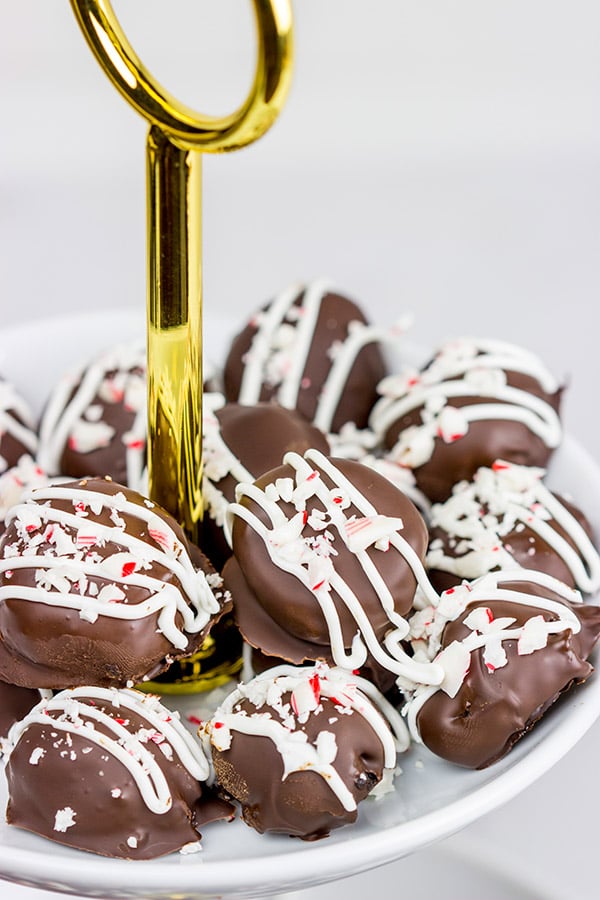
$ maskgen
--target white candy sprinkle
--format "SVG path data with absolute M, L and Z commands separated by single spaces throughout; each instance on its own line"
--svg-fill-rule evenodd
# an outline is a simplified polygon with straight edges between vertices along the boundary
M 519 655 L 528 655 L 537 650 L 546 647 L 548 639 L 548 630 L 547 625 L 542 615 L 536 615 L 528 620 L 523 627 L 522 633 L 518 640 L 517 647 L 517 651 Z
M 39 761 L 45 754 L 45 750 L 41 747 L 38 747 L 33 750 L 29 759 L 29 763 L 32 765 L 37 765 Z
M 55 815 L 55 819 L 54 830 L 58 832 L 65 833 L 67 829 L 75 825 L 75 820 L 76 812 L 69 806 L 57 811 Z
M 202 851 L 202 846 L 200 841 L 194 841 L 186 844 L 181 847 L 179 852 L 183 855 L 187 855 L 196 853 Z
M 444 678 L 440 687 L 449 697 L 453 698 L 457 694 L 470 667 L 470 651 L 460 642 L 454 641 L 442 650 L 436 660 L 444 668 Z
M 79 612 L 79 616 L 82 620 L 90 622 L 91 624 L 95 623 L 98 618 L 98 614 L 96 611 L 89 609 L 81 609 Z

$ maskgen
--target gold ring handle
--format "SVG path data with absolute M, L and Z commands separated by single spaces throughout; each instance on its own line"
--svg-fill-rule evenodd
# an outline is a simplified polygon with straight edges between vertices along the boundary
M 121 27 L 109 0 L 71 0 L 72 7 L 90 48 L 117 89 L 140 114 L 163 131 L 173 143 L 184 149 L 193 149 L 211 152 L 231 150 L 242 147 L 259 138 L 271 125 L 282 108 L 289 86 L 292 67 L 292 14 L 289 0 L 252 0 L 256 19 L 258 45 L 257 62 L 253 85 L 244 103 L 233 113 L 220 118 L 201 115 L 175 98 L 156 81 L 137 56 Z

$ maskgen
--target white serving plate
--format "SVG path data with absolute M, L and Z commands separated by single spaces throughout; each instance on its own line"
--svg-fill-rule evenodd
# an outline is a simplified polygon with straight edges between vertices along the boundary
M 230 897 L 258 897 L 332 881 L 394 860 L 447 836 L 512 798 L 553 766 L 575 745 L 600 714 L 600 677 L 592 677 L 587 684 L 567 695 L 506 758 L 483 772 L 463 770 L 438 759 L 423 748 L 414 747 L 400 759 L 402 774 L 396 781 L 396 791 L 377 801 L 368 800 L 361 804 L 358 822 L 314 843 L 274 836 L 261 836 L 239 821 L 213 824 L 204 828 L 201 853 L 185 856 L 175 854 L 158 860 L 137 862 L 105 859 L 60 846 L 0 822 L 0 875 L 2 879 L 58 892 L 75 893 L 90 897 L 154 900 Z M 11 379 L 38 412 L 51 385 L 66 367 L 86 359 L 97 351 L 144 332 L 143 318 L 116 311 L 51 319 L 5 330 L 0 336 L 0 372 Z M 568 436 L 551 465 L 549 483 L 579 503 L 600 534 L 600 471 L 585 450 Z M 232 324 L 214 318 L 206 323 L 205 346 L 214 360 L 225 346 Z M 192 711 L 200 716 L 209 699 L 201 695 L 176 701 L 166 696 L 166 705 L 177 705 L 185 715 Z M 6 784 L 0 775 L 0 808 L 6 804 Z

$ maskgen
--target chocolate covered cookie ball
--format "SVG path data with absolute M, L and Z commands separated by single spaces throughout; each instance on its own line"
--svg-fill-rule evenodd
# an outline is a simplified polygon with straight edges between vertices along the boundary
M 147 406 L 146 395 L 146 354 L 144 342 L 134 341 L 101 353 L 85 366 L 68 373 L 56 385 L 46 405 L 40 424 L 40 444 L 38 460 L 42 468 L 52 475 L 60 474 L 74 478 L 90 476 L 110 476 L 117 482 L 140 490 L 146 455 Z
M 85 684 L 124 686 L 157 676 L 174 660 L 195 653 L 215 621 L 230 607 L 229 597 L 221 588 L 222 580 L 205 558 L 191 548 L 178 524 L 167 512 L 137 493 L 103 478 L 38 488 L 27 501 L 12 508 L 0 548 L 0 678 L 26 687 L 61 688 Z
M 325 453 L 330 449 L 326 437 L 298 413 L 270 403 L 259 403 L 253 406 L 245 406 L 235 403 L 226 403 L 222 395 L 212 393 L 204 395 L 203 424 L 203 498 L 205 507 L 203 548 L 218 570 L 232 553 L 223 530 L 228 506 L 235 498 L 235 489 L 239 482 L 252 482 L 261 475 L 279 465 L 285 453 L 291 451 L 301 453 L 312 447 Z
M 586 593 L 593 593 L 600 588 L 600 556 L 593 542 L 591 525 L 581 511 L 571 503 L 552 493 L 543 481 L 545 470 L 534 467 L 525 467 L 498 460 L 489 468 L 479 468 L 471 482 L 462 482 L 456 485 L 450 498 L 442 504 L 433 504 L 430 514 L 430 545 L 426 560 L 431 581 L 440 590 L 498 569 L 512 568 L 516 565 L 545 572 Z
M 17 464 L 23 455 L 33 456 L 37 453 L 38 440 L 32 415 L 28 405 L 10 382 L 0 376 L 0 475 Z
M 359 804 L 384 780 L 390 782 L 396 763 L 397 749 L 406 749 L 406 730 L 398 715 L 369 684 L 342 671 L 323 666 L 298 668 L 283 666 L 268 671 L 235 690 L 216 711 L 208 727 L 217 782 L 226 792 L 241 803 L 244 821 L 259 832 L 281 833 L 309 840 L 325 837 L 332 829 L 356 821 Z M 397 744 L 391 729 L 389 718 L 398 729 Z
M 388 458 L 413 470 L 418 488 L 434 503 L 446 500 L 457 482 L 472 478 L 477 469 L 501 459 L 523 465 L 544 467 L 563 436 L 558 413 L 562 389 L 550 372 L 534 354 L 513 345 L 497 341 L 465 338 L 451 341 L 441 346 L 431 361 L 420 371 L 409 371 L 384 379 L 378 387 L 381 397 L 371 413 L 370 424 L 386 448 Z
M 422 517 L 409 499 L 382 476 L 356 461 L 330 458 L 312 449 L 301 455 L 288 453 L 282 466 L 265 474 L 252 485 L 239 485 L 236 503 L 229 507 L 234 555 L 222 572 L 234 599 L 236 620 L 246 641 L 266 654 L 296 663 L 324 658 L 353 671 L 373 662 L 396 676 L 409 673 L 424 680 L 434 677 L 433 667 L 421 667 L 406 655 L 402 642 L 408 630 L 406 617 L 411 609 L 417 584 L 432 603 L 438 600 L 424 573 L 423 562 L 427 544 L 427 530 Z
M 250 406 L 259 401 L 274 401 L 288 409 L 295 409 L 324 432 L 337 431 L 346 422 L 350 421 L 363 428 L 377 396 L 376 385 L 387 372 L 380 346 L 386 332 L 369 325 L 362 311 L 353 301 L 337 293 L 325 281 L 317 281 L 306 286 L 293 285 L 256 314 L 233 341 L 224 366 L 224 390 L 227 400 Z
M 422 742 L 437 755 L 459 765 L 481 769 L 502 758 L 522 736 L 527 733 L 562 694 L 574 685 L 585 681 L 593 670 L 588 658 L 600 635 L 600 607 L 581 604 L 579 593 L 544 573 L 516 569 L 509 572 L 490 574 L 444 592 L 436 609 L 423 609 L 411 620 L 411 632 L 417 647 L 426 648 L 446 673 L 439 687 L 418 685 L 407 705 L 407 721 L 414 739 Z
M 214 816 L 214 810 L 204 813 L 204 783 L 209 775 L 209 767 L 200 743 L 186 730 L 175 713 L 163 706 L 156 696 L 135 691 L 82 687 L 62 692 L 41 702 L 9 731 L 6 771 L 9 796 L 6 820 L 11 824 L 65 845 L 110 857 L 133 859 L 152 859 L 175 851 L 190 852 L 200 850 L 198 827 Z

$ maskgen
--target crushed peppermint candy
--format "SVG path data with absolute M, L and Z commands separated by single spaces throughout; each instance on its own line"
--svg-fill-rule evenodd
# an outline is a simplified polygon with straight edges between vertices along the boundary
M 517 535 L 522 535 L 521 552 L 530 557 L 536 556 L 536 540 L 540 542 L 561 560 L 571 574 L 574 584 L 581 590 L 591 593 L 600 588 L 600 555 L 581 523 L 570 508 L 543 483 L 545 469 L 514 464 L 498 459 L 489 467 L 480 467 L 470 481 L 463 481 L 454 486 L 451 496 L 445 502 L 432 505 L 430 512 L 431 527 L 445 538 L 432 541 L 427 556 L 428 568 L 453 574 L 458 578 L 475 578 L 491 570 L 513 568 L 519 564 L 515 558 Z M 524 540 L 532 546 L 523 551 Z

